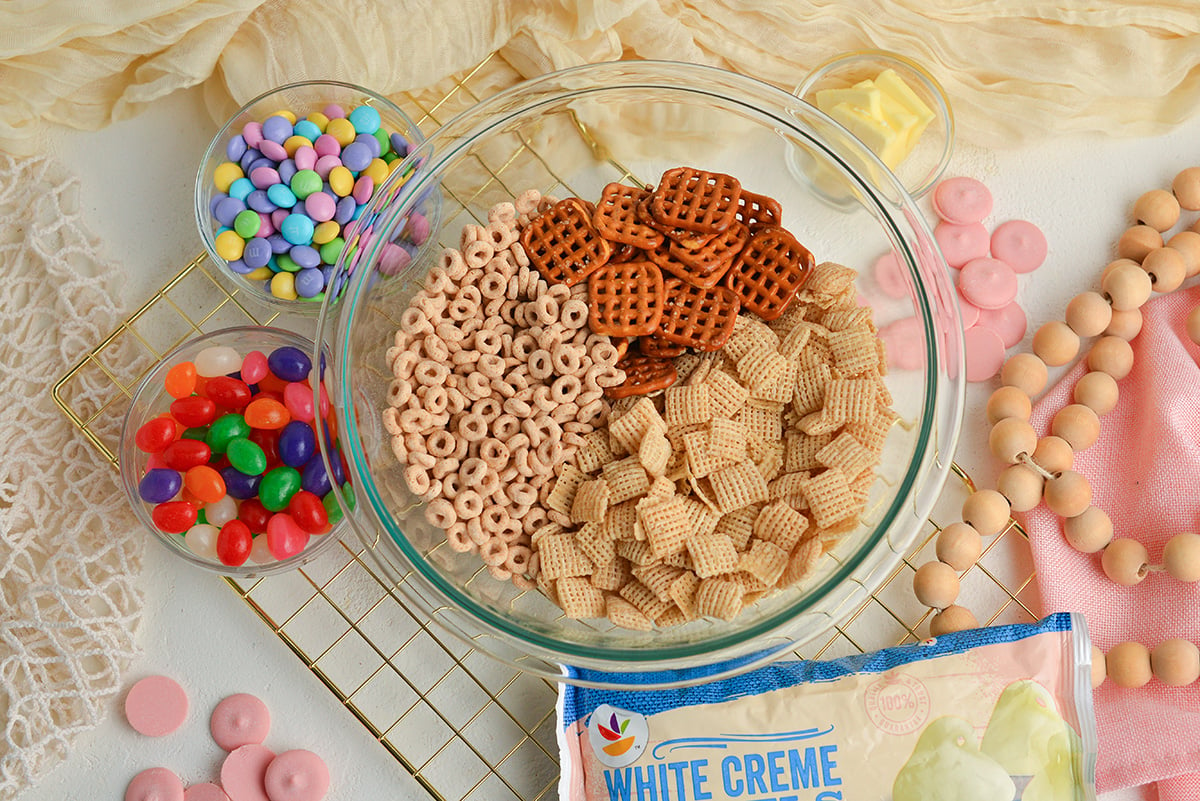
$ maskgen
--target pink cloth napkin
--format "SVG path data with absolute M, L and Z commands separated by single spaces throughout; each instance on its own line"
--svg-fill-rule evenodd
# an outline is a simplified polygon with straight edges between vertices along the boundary
M 1095 445 L 1076 455 L 1074 468 L 1090 480 L 1094 504 L 1107 512 L 1114 522 L 1116 536 L 1135 537 L 1147 547 L 1152 562 L 1161 564 L 1162 548 L 1173 534 L 1200 529 L 1200 349 L 1186 337 L 1186 314 L 1200 302 L 1200 286 L 1155 299 L 1143 308 L 1144 327 L 1132 344 L 1136 359 L 1132 373 L 1119 383 L 1120 399 L 1116 408 L 1101 420 L 1101 437 Z M 1179 636 L 1200 643 L 1200 586 L 1182 584 L 1163 573 L 1153 573 L 1135 588 L 1120 587 L 1104 576 L 1098 555 L 1078 554 L 1063 540 L 1061 521 L 1042 505 L 1025 515 L 1045 611 L 1077 611 L 1085 614 L 1094 642 L 1105 651 L 1121 641 L 1136 640 L 1152 648 L 1163 640 Z M 1173 689 L 1153 679 L 1142 689 L 1124 690 L 1107 681 L 1095 693 L 1099 737 L 1098 788 L 1101 792 L 1158 781 L 1160 801 L 1200 799 L 1200 766 L 1200 683 Z M 1033 424 L 1040 435 L 1047 432 L 1049 418 L 1070 401 L 1071 388 L 1085 370 L 1082 360 L 1034 407 Z

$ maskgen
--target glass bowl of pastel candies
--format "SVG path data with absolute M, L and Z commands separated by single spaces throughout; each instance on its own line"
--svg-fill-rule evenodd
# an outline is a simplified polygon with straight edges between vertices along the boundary
M 355 222 L 380 186 L 398 170 L 410 175 L 415 167 L 404 162 L 410 148 L 425 141 L 417 125 L 394 103 L 360 86 L 332 81 L 310 81 L 282 86 L 256 97 L 240 109 L 215 135 L 200 164 L 195 187 L 195 212 L 200 234 L 220 277 L 232 291 L 251 296 L 276 311 L 316 315 L 326 295 L 342 290 L 332 268 L 352 238 Z M 428 210 L 418 209 L 392 242 L 393 260 L 404 260 L 429 234 Z
M 341 533 L 342 509 L 335 496 L 350 494 L 336 436 L 336 424 L 326 391 L 314 395 L 313 342 L 291 332 L 270 327 L 239 327 L 215 331 L 184 342 L 155 365 L 137 386 L 123 424 L 120 465 L 123 487 L 140 521 L 168 548 L 192 564 L 225 574 L 248 577 L 282 571 L 302 565 L 333 545 Z M 317 436 L 325 438 L 332 461 L 323 458 Z

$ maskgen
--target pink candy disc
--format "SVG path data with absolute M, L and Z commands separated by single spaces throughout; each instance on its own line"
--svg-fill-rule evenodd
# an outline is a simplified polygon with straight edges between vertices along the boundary
M 272 801 L 321 801 L 325 796 L 330 783 L 329 772 L 323 760 L 315 754 L 306 750 L 291 750 L 278 755 L 267 767 L 264 782 L 268 798 Z
M 275 513 L 268 521 L 266 533 L 267 543 L 270 552 L 276 559 L 281 561 L 297 554 L 304 550 L 307 545 L 310 535 L 299 526 L 291 515 L 284 512 Z
M 177 730 L 186 718 L 188 710 L 188 698 L 182 687 L 176 681 L 164 676 L 149 676 L 135 683 L 127 695 L 124 706 L 127 719 L 131 726 L 141 734 L 154 737 L 166 735 Z
M 330 156 L 339 156 L 341 149 L 340 144 L 335 137 L 330 134 L 322 133 L 314 142 L 314 149 L 319 157 Z
M 215 742 L 225 751 L 233 751 L 244 745 L 260 745 L 265 739 L 270 729 L 270 713 L 264 702 L 252 695 L 243 693 L 230 696 L 222 700 L 214 709 L 210 719 L 210 731 Z
M 323 180 L 328 180 L 329 175 L 335 167 L 341 166 L 340 158 L 335 154 L 329 154 L 320 156 L 314 166 L 314 169 Z
M 942 221 L 934 228 L 934 237 L 949 266 L 957 268 L 972 260 L 987 255 L 990 239 L 987 229 L 980 222 L 960 225 Z
M 181 779 L 174 773 L 168 769 L 159 767 L 145 770 L 135 776 L 128 785 L 124 797 L 124 801 L 184 801 L 185 795 Z
M 923 325 L 917 317 L 913 316 L 895 321 L 881 328 L 878 333 L 883 342 L 889 366 L 901 369 L 913 370 L 921 368 L 925 362 L 925 339 Z
M 264 138 L 259 145 L 259 149 L 262 155 L 276 162 L 281 162 L 287 159 L 288 155 L 286 150 L 282 144 Z
M 976 179 L 965 177 L 956 177 L 941 181 L 935 189 L 932 198 L 932 204 L 935 212 L 945 221 L 957 224 L 979 223 L 991 212 L 993 203 L 992 195 L 985 185 Z
M 879 258 L 874 265 L 874 275 L 877 283 L 884 294 L 894 298 L 902 298 L 909 295 L 909 286 L 897 256 L 894 251 L 890 251 Z
M 993 231 L 990 242 L 992 256 L 1005 262 L 1017 273 L 1028 273 L 1038 268 L 1045 260 L 1048 250 L 1047 241 L 1042 231 L 1034 224 L 1024 220 L 1010 220 L 1000 225 Z
M 1021 306 L 1017 303 L 1013 302 L 999 309 L 993 310 L 981 310 L 977 326 L 990 329 L 1000 336 L 1006 349 L 1014 346 L 1022 340 L 1027 330 L 1027 318 Z
M 210 783 L 202 783 L 189 786 L 185 790 L 183 796 L 184 801 L 230 801 L 229 797 L 218 785 Z
M 1016 297 L 1018 288 L 1016 275 L 1006 263 L 996 259 L 983 257 L 971 260 L 962 267 L 958 279 L 958 288 L 963 297 L 981 309 L 999 309 L 1011 303 Z
M 989 380 L 999 372 L 1005 357 L 1005 348 L 999 335 L 989 329 L 977 327 L 964 331 L 966 374 L 968 382 L 980 382 Z
M 252 744 L 242 746 L 230 753 L 223 761 L 220 772 L 221 785 L 231 801 L 272 801 L 266 794 L 264 781 L 267 768 L 276 755 L 264 746 Z
M 411 257 L 407 250 L 392 242 L 388 242 L 383 245 L 377 267 L 380 272 L 386 275 L 397 275 L 411 263 Z
M 965 330 L 976 325 L 982 310 L 977 306 L 967 300 L 958 292 L 958 298 L 962 328 Z
M 310 170 L 314 168 L 318 157 L 318 155 L 314 148 L 306 145 L 303 145 L 296 150 L 293 160 L 298 170 L 302 170 L 306 169 Z
M 337 208 L 337 202 L 329 195 L 323 192 L 314 192 L 306 197 L 304 201 L 304 210 L 311 219 L 316 222 L 325 222 L 333 218 Z

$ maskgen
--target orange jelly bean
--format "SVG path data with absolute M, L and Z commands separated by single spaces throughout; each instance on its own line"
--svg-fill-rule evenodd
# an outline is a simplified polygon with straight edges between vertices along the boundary
M 280 393 L 281 396 L 286 387 L 289 382 L 282 379 L 272 373 L 270 373 L 260 380 L 257 385 L 260 391 L 264 391 Z
M 222 499 L 226 493 L 226 487 L 224 479 L 217 470 L 207 465 L 198 465 L 187 470 L 184 475 L 184 487 L 197 499 L 205 503 L 213 503 Z
M 245 407 L 244 419 L 251 428 L 272 430 L 283 428 L 291 419 L 291 415 L 284 404 L 272 398 L 258 397 Z
M 191 396 L 196 388 L 197 372 L 194 364 L 189 361 L 185 361 L 171 367 L 164 380 L 164 387 L 169 395 L 177 399 Z

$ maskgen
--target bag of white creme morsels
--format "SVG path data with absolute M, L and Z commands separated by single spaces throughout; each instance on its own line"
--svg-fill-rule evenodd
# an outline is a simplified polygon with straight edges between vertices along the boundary
M 669 690 L 612 691 L 562 684 L 558 708 L 562 801 L 1089 801 L 1095 799 L 1096 733 L 1090 679 L 1090 644 L 1082 616 L 1060 612 L 1034 624 L 1010 625 L 960 632 L 915 644 L 828 661 L 782 661 L 730 679 Z M 581 680 L 603 680 L 599 672 L 568 668 L 569 674 Z

